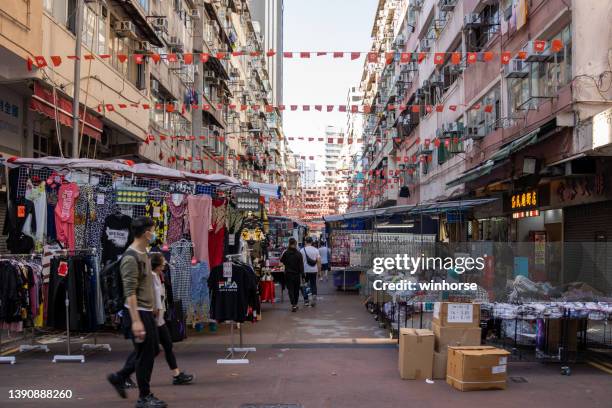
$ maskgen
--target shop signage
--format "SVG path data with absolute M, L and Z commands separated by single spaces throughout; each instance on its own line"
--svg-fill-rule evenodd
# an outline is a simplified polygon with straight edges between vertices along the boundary
M 556 180 L 551 183 L 551 205 L 558 207 L 573 205 L 585 204 L 605 200 L 612 196 L 611 178 L 606 176 L 602 173 L 596 175 L 592 175 Z
M 531 210 L 527 211 L 522 211 L 514 212 L 512 215 L 513 219 L 518 219 L 530 217 L 536 217 L 540 215 L 539 210 Z
M 512 194 L 511 199 L 511 208 L 513 211 L 518 210 L 528 209 L 537 207 L 539 201 L 538 198 L 538 194 L 537 190 L 529 190 L 525 192 Z

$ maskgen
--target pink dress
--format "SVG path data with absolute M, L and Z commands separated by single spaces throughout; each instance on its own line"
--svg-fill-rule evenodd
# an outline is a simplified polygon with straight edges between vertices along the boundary
M 73 250 L 75 249 L 75 234 L 74 223 L 75 203 L 79 195 L 79 188 L 76 183 L 68 183 L 61 186 L 58 193 L 58 201 L 55 210 L 55 222 L 56 226 L 57 240 L 66 248 Z
M 198 262 L 205 262 L 209 265 L 209 258 L 208 245 L 209 231 L 211 227 L 212 207 L 212 197 L 205 195 L 195 196 L 191 195 L 186 199 L 188 200 L 189 222 L 191 238 L 193 243 L 194 255 Z

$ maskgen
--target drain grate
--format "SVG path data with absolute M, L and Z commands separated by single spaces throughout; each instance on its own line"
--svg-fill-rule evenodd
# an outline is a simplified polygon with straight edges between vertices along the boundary
M 523 377 L 509 377 L 512 382 L 517 383 L 526 383 L 529 381 Z
M 263 403 L 265 404 L 257 403 L 249 403 L 247 404 L 243 404 L 239 407 L 242 408 L 304 408 L 303 405 L 299 404 L 289 403 Z
M 303 408 L 305 407 L 301 404 L 243 404 L 239 407 L 242 408 Z

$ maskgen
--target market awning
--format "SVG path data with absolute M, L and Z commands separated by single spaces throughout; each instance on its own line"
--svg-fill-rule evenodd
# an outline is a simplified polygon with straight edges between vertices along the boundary
M 69 99 L 56 93 L 55 97 L 50 89 L 46 88 L 37 82 L 34 82 L 34 93 L 31 98 L 30 105 L 30 109 L 40 113 L 52 119 L 56 119 L 56 110 L 58 115 L 60 123 L 65 126 L 72 127 L 73 123 L 72 110 L 73 102 Z M 103 126 L 102 121 L 90 113 L 89 114 L 82 104 L 80 107 L 80 124 L 85 118 L 85 125 L 83 129 L 83 133 L 88 136 L 99 141 L 101 137 Z
M 495 168 L 501 165 L 503 161 L 507 159 L 511 155 L 527 147 L 536 143 L 540 140 L 540 132 L 541 128 L 537 128 L 527 134 L 516 139 L 502 147 L 496 152 L 485 162 L 465 172 L 457 178 L 447 183 L 447 187 L 451 187 L 478 179 L 482 176 L 487 175 Z
M 451 211 L 463 211 L 498 200 L 498 198 L 484 198 L 482 199 L 459 200 L 421 204 L 416 206 L 409 211 L 411 214 L 440 213 Z
M 352 219 L 359 218 L 367 218 L 383 214 L 388 208 L 382 208 L 378 209 L 375 209 L 363 211 L 349 213 L 336 215 L 324 216 L 323 218 L 325 222 L 332 222 Z
M 258 190 L 261 196 L 279 199 L 281 198 L 281 189 L 279 185 L 275 184 L 262 183 L 250 181 L 246 184 L 253 189 Z

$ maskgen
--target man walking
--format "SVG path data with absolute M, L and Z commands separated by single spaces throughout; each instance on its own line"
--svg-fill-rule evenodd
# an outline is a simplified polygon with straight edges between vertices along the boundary
M 155 233 L 153 219 L 146 217 L 138 217 L 133 220 L 131 227 L 134 241 L 125 252 L 121 260 L 120 266 L 126 310 L 123 311 L 123 327 L 130 332 L 134 347 L 134 351 L 128 358 L 123 369 L 116 373 L 110 374 L 107 378 L 122 398 L 126 398 L 125 384 L 134 366 L 136 370 L 137 383 L 139 390 L 139 398 L 136 404 L 136 408 L 164 408 L 168 405 L 154 396 L 150 391 L 150 382 L 156 356 L 159 352 L 159 343 L 157 327 L 153 312 L 155 305 L 153 278 L 150 261 L 147 252 L 148 245 L 155 242 L 157 238 Z
M 321 258 L 318 249 L 313 246 L 313 238 L 309 236 L 305 238 L 305 245 L 300 252 L 302 253 L 304 260 L 304 272 L 306 277 L 306 281 L 309 285 L 312 296 L 312 300 L 310 304 L 313 308 L 316 304 L 317 296 L 317 278 L 321 271 Z M 310 300 L 305 299 L 306 306 Z
M 330 253 L 329 249 L 324 241 L 320 241 L 320 244 L 318 249 L 321 259 L 321 265 L 322 273 L 319 279 L 322 281 L 324 276 L 326 282 L 328 279 L 328 273 L 330 269 L 329 263 Z
M 292 308 L 290 310 L 295 313 L 298 309 L 299 294 L 301 281 L 304 277 L 304 264 L 302 255 L 297 248 L 297 242 L 294 238 L 290 238 L 288 248 L 283 253 L 279 261 L 285 265 L 285 279 Z

